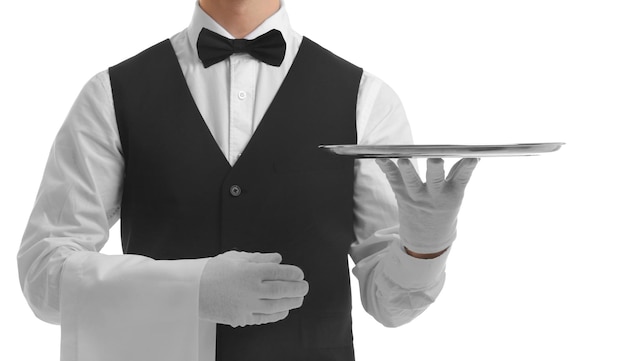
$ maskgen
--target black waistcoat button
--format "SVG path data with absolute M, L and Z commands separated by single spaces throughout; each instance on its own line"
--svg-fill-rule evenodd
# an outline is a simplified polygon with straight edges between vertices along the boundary
M 229 190 L 230 194 L 234 197 L 236 197 L 240 196 L 242 191 L 240 186 L 236 185 L 232 185 Z

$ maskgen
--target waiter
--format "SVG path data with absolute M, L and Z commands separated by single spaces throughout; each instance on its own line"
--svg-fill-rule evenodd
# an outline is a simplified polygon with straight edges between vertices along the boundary
M 384 82 L 293 31 L 281 0 L 199 0 L 188 28 L 139 54 L 94 76 L 83 88 L 55 140 L 18 256 L 21 285 L 34 314 L 45 321 L 62 325 L 61 360 L 353 360 L 348 253 L 354 261 L 364 308 L 382 324 L 392 327 L 410 322 L 433 302 L 443 286 L 446 257 L 456 234 L 456 219 L 463 195 L 477 159 L 462 159 L 445 176 L 442 159 L 429 159 L 424 182 L 408 160 L 355 161 L 318 151 L 318 144 L 411 144 L 409 125 L 398 97 Z M 121 218 L 123 256 L 98 253 L 108 238 L 108 229 Z

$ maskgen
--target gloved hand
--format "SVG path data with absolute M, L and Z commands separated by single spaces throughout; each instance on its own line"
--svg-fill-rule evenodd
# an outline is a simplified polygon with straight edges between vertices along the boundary
M 377 159 L 377 163 L 386 175 L 396 197 L 399 209 L 399 235 L 405 247 L 410 251 L 422 254 L 431 254 L 438 253 L 448 248 L 456 237 L 456 229 L 457 217 L 462 201 L 465 188 L 478 161 L 476 158 L 464 158 L 457 162 L 450 171 L 445 179 L 444 161 L 439 158 L 427 159 L 426 184 L 422 181 L 411 163 L 408 159 L 400 159 L 397 166 L 390 159 Z
M 253 253 L 230 251 L 207 260 L 200 282 L 200 317 L 218 323 L 229 325 L 233 327 L 269 323 L 278 321 L 287 317 L 289 310 L 302 306 L 304 296 L 308 293 L 308 284 L 304 279 L 304 275 L 301 269 L 292 265 L 280 264 L 282 257 L 277 253 Z

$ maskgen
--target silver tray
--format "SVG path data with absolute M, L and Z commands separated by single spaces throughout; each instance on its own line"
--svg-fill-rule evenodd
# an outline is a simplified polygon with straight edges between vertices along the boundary
M 461 158 L 494 157 L 531 156 L 557 151 L 565 143 L 559 142 L 551 143 L 532 143 L 465 145 L 439 144 L 423 145 L 319 145 L 320 148 L 338 155 L 359 158 L 433 158 L 456 157 Z

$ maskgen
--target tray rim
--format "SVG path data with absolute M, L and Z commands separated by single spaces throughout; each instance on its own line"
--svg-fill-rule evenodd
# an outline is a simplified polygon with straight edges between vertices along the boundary
M 399 158 L 422 157 L 458 157 L 529 156 L 558 151 L 566 143 L 562 142 L 538 142 L 536 143 L 481 144 L 404 144 L 382 145 L 333 144 L 331 145 L 319 145 L 319 148 L 340 156 L 347 156 L 359 158 Z

